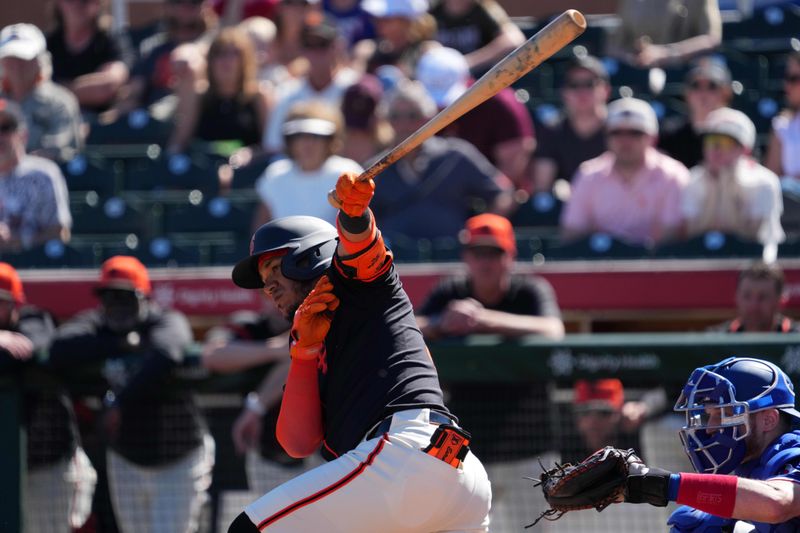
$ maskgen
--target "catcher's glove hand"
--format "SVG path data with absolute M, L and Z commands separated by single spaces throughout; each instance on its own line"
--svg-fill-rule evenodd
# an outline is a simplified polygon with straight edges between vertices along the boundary
M 594 508 L 602 512 L 609 504 L 625 501 L 627 481 L 630 472 L 640 470 L 636 465 L 644 465 L 632 449 L 622 450 L 608 446 L 599 450 L 577 464 L 558 465 L 554 468 L 544 471 L 536 482 L 536 486 L 541 486 L 550 508 L 542 513 L 529 527 L 533 526 L 543 518 L 550 520 L 556 520 L 569 511 Z

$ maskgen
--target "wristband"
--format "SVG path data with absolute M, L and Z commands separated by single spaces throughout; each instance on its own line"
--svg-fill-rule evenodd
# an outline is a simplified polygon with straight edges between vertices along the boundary
M 266 410 L 262 403 L 261 404 L 260 398 L 257 392 L 251 392 L 246 395 L 245 401 L 245 409 L 254 413 L 262 417 L 266 412 Z
M 371 221 L 371 213 L 370 209 L 366 209 L 362 215 L 358 217 L 351 217 L 344 212 L 340 210 L 338 217 L 339 223 L 342 229 L 343 229 L 349 233 L 355 235 L 361 234 L 369 229 Z
M 710 474 L 681 473 L 677 494 L 676 502 L 723 518 L 731 518 L 734 510 L 736 497 L 738 477 L 732 475 Z

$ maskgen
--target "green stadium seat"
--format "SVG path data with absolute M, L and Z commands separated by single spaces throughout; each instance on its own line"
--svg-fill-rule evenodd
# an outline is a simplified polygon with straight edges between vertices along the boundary
M 762 258 L 764 246 L 758 243 L 746 241 L 736 236 L 713 231 L 686 241 L 664 245 L 654 250 L 654 256 L 658 258 L 676 258 L 680 259 L 701 258 Z
M 641 246 L 631 245 L 618 240 L 607 234 L 597 233 L 583 239 L 550 247 L 546 250 L 545 259 L 550 260 L 573 260 L 596 259 L 641 259 L 647 257 L 649 253 L 647 249 Z

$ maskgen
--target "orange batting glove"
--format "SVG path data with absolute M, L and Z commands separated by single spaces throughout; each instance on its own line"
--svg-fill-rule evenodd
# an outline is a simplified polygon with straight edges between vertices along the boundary
M 290 354 L 293 359 L 306 360 L 316 360 L 324 351 L 324 341 L 330 327 L 333 311 L 339 306 L 339 300 L 333 292 L 333 285 L 326 276 L 322 276 L 314 288 L 308 295 L 295 313 L 291 333 L 292 342 L 290 348 Z
M 335 190 L 331 194 L 332 199 L 331 203 L 340 209 L 347 215 L 351 217 L 359 217 L 364 214 L 374 194 L 375 184 L 373 179 L 361 181 L 357 180 L 358 174 L 349 172 L 341 174 L 337 182 Z

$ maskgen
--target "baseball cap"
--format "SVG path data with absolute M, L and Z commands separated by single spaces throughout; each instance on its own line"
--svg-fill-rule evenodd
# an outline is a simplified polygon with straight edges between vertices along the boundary
M 13 119 L 20 129 L 25 129 L 27 125 L 26 119 L 21 107 L 15 101 L 0 97 L 0 114 L 5 115 Z
M 568 73 L 573 70 L 578 69 L 583 69 L 589 71 L 598 78 L 608 81 L 609 79 L 609 74 L 603 63 L 596 57 L 591 55 L 581 54 L 574 57 L 567 62 L 565 73 Z
M 448 106 L 467 90 L 470 74 L 468 64 L 462 53 L 457 50 L 446 47 L 436 47 L 424 53 L 418 61 L 415 76 L 425 87 L 432 96 L 438 107 L 442 108 Z
M 428 0 L 363 0 L 362 7 L 366 12 L 375 17 L 391 17 L 416 18 L 428 11 L 429 4 Z
M 0 58 L 7 57 L 16 57 L 25 60 L 31 60 L 36 58 L 46 50 L 46 41 L 44 36 L 40 29 L 34 25 L 25 23 L 20 23 L 7 26 L 0 31 Z
M 626 97 L 611 102 L 608 106 L 608 114 L 606 122 L 606 127 L 607 131 L 612 131 L 620 129 L 631 129 L 643 132 L 649 135 L 657 135 L 658 131 L 658 123 L 656 115 L 651 106 L 645 101 L 634 98 Z
M 513 227 L 509 220 L 499 215 L 489 213 L 486 213 L 469 218 L 466 222 L 464 230 L 460 234 L 460 241 L 465 248 L 485 246 L 498 248 L 512 255 L 516 255 L 516 242 Z
M 621 409 L 624 401 L 624 391 L 622 383 L 619 379 L 609 378 L 610 379 L 586 380 L 579 380 L 575 382 L 573 389 L 574 394 L 573 405 L 574 409 L 579 412 L 594 411 L 615 411 Z
M 18 304 L 23 304 L 26 300 L 21 280 L 17 272 L 13 266 L 4 262 L 0 262 L 0 299 L 13 301 Z
M 755 142 L 756 132 L 753 122 L 743 112 L 729 108 L 721 108 L 710 112 L 700 128 L 700 132 L 704 134 L 720 134 L 728 136 L 734 139 L 745 148 L 749 150 L 753 148 Z
M 118 255 L 110 258 L 103 263 L 101 267 L 100 283 L 96 286 L 96 290 L 113 289 L 132 290 L 137 290 L 146 295 L 151 294 L 151 285 L 147 269 L 139 260 L 131 256 L 124 256 Z
M 378 78 L 369 74 L 364 74 L 359 81 L 352 85 L 345 91 L 342 101 L 342 111 L 344 118 L 345 125 L 351 128 L 363 130 L 369 127 L 370 118 L 372 117 L 383 95 L 383 88 L 382 84 Z
M 723 86 L 729 86 L 732 80 L 730 71 L 723 62 L 709 58 L 705 58 L 696 62 L 686 75 L 685 81 L 690 82 L 699 79 L 709 80 Z
M 330 17 L 318 11 L 312 11 L 306 14 L 300 36 L 303 46 L 311 48 L 320 46 L 325 47 L 335 41 L 338 36 L 338 28 L 334 20 Z

